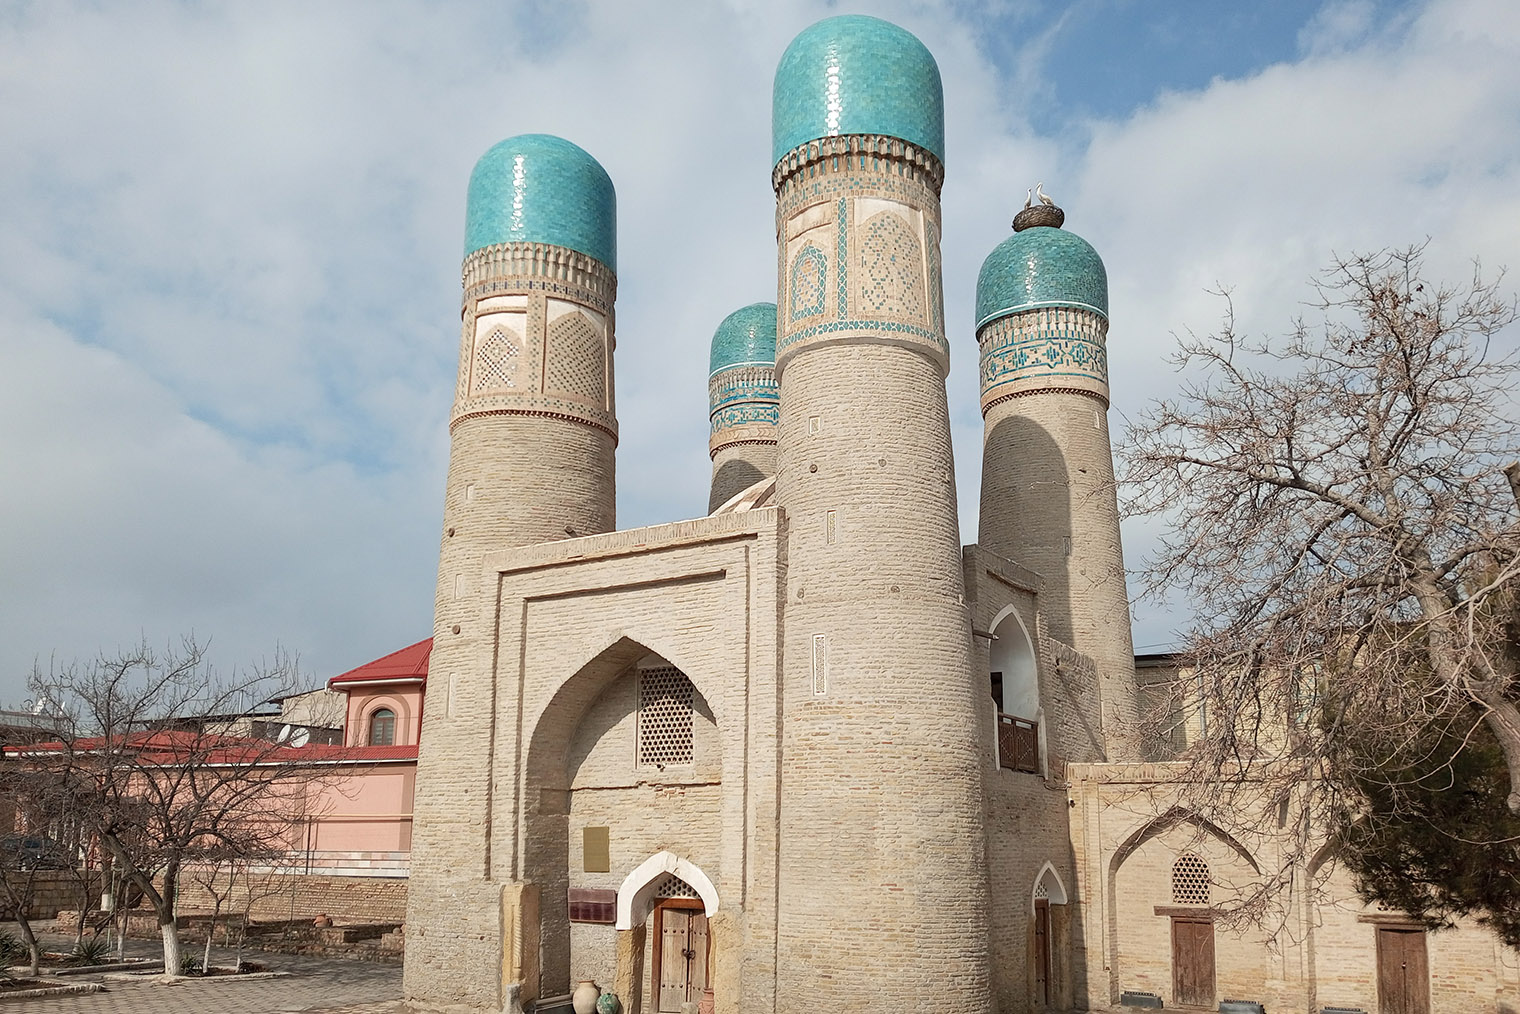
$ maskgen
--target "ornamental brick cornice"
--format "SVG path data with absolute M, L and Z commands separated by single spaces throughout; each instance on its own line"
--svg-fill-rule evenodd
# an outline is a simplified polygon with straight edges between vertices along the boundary
M 773 189 L 779 198 L 791 183 L 829 173 L 848 171 L 874 171 L 898 177 L 910 177 L 928 187 L 936 197 L 940 194 L 944 177 L 943 163 L 932 152 L 899 138 L 876 134 L 851 134 L 812 140 L 791 150 L 778 161 L 772 172 Z
M 516 395 L 513 399 L 517 404 L 483 404 L 487 398 L 477 398 L 456 407 L 451 416 L 449 427 L 451 433 L 463 422 L 473 418 L 504 415 L 519 415 L 558 419 L 582 424 L 609 434 L 615 447 L 619 439 L 616 419 L 607 414 L 588 409 L 582 410 L 577 407 L 557 408 L 534 403 L 539 400 L 531 396 Z
M 578 296 L 604 313 L 610 313 L 616 294 L 616 275 L 598 260 L 568 248 L 542 243 L 512 242 L 483 247 L 466 257 L 461 267 L 461 277 L 466 301 L 488 294 L 536 291 L 550 291 L 574 298 Z

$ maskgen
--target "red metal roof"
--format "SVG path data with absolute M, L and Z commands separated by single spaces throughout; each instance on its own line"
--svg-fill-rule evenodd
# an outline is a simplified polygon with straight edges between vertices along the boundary
M 329 688 L 348 683 L 391 680 L 408 680 L 421 679 L 425 682 L 433 638 L 428 638 L 349 671 L 328 679 Z

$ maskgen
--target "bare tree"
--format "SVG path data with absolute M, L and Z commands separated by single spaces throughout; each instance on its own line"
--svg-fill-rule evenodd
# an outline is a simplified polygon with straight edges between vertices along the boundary
M 1460 287 L 1424 281 L 1419 246 L 1336 260 L 1316 284 L 1315 322 L 1299 321 L 1282 341 L 1249 341 L 1236 333 L 1231 307 L 1218 334 L 1183 337 L 1175 362 L 1186 378 L 1179 396 L 1158 402 L 1128 429 L 1120 474 L 1127 515 L 1163 518 L 1167 529 L 1143 576 L 1145 593 L 1186 598 L 1197 620 L 1186 644 L 1187 673 L 1152 716 L 1153 729 L 1185 719 L 1199 733 L 1184 757 L 1187 801 L 1217 822 L 1282 828 L 1284 865 L 1299 867 L 1334 823 L 1367 812 L 1362 778 L 1399 779 L 1399 752 L 1413 742 L 1463 743 L 1443 733 L 1455 721 L 1492 733 L 1508 769 L 1510 810 L 1520 810 L 1520 724 L 1515 680 L 1520 662 L 1508 621 L 1520 570 L 1513 403 L 1516 362 L 1493 342 L 1516 318 L 1516 305 L 1478 271 Z
M 291 831 L 305 816 L 320 776 L 291 747 L 235 733 L 267 700 L 295 684 L 295 659 L 278 653 L 273 664 L 223 678 L 208 670 L 203 647 L 189 638 L 178 648 L 159 653 L 145 646 L 33 677 L 33 692 L 56 703 L 67 730 L 55 741 L 6 751 L 24 761 L 35 778 L 47 778 L 70 796 L 86 830 L 112 860 L 115 871 L 151 904 L 162 936 L 166 975 L 179 975 L 184 965 L 176 917 L 181 877 L 188 866 L 289 851 Z

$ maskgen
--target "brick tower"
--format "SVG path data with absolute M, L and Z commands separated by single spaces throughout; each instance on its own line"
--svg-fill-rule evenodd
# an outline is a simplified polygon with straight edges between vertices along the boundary
M 481 1009 L 500 1009 L 503 901 L 490 853 L 493 732 L 497 703 L 490 679 L 492 636 L 482 615 L 485 552 L 613 530 L 615 517 L 613 372 L 615 273 L 615 195 L 609 176 L 591 156 L 569 141 L 546 135 L 523 135 L 497 143 L 475 164 L 468 191 L 459 372 L 450 424 L 451 440 L 432 647 L 419 763 L 407 922 L 419 930 L 409 939 L 404 992 L 418 1004 L 463 1002 Z
M 709 445 L 713 466 L 709 513 L 761 479 L 775 476 L 778 396 L 775 374 L 776 306 L 771 303 L 757 303 L 741 308 L 725 318 L 714 334 L 711 347 L 709 384 L 711 432 Z
M 776 983 L 778 1010 L 860 1010 L 863 990 L 888 990 L 895 1008 L 980 1013 L 989 1008 L 986 872 L 976 705 L 986 691 L 973 685 L 945 383 L 949 353 L 943 330 L 939 251 L 943 140 L 942 95 L 938 66 L 920 41 L 899 27 L 867 16 L 841 16 L 820 21 L 795 38 L 780 60 L 773 91 L 773 183 L 777 197 L 780 410 L 777 497 L 788 519 Z
M 1110 759 L 1136 758 L 1136 701 L 1129 605 L 1126 590 L 1107 411 L 1109 400 L 1106 342 L 1109 320 L 1106 270 L 1095 249 L 1082 238 L 1061 228 L 1065 214 L 1053 206 L 1035 206 L 1019 213 L 1012 234 L 986 258 L 978 278 L 976 316 L 984 438 L 979 544 L 1042 575 L 1041 607 L 1051 635 L 1094 659 L 1100 674 L 1103 731 Z

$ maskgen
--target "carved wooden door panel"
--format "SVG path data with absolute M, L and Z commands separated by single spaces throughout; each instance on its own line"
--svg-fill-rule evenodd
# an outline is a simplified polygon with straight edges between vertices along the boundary
M 1377 934 L 1378 987 L 1380 1014 L 1430 1014 L 1429 983 L 1425 933 L 1420 929 L 1379 927 Z
M 1215 1008 L 1215 955 L 1213 922 L 1208 920 L 1172 917 L 1172 950 L 1174 989 L 1174 1001 L 1178 1006 Z
M 699 1002 L 708 983 L 709 938 L 707 917 L 701 909 L 661 905 L 656 910 L 658 920 L 657 949 L 655 957 L 655 997 L 657 1014 L 680 1014 L 685 1004 Z
M 1047 899 L 1036 899 L 1035 904 L 1034 939 L 1035 959 L 1035 998 L 1038 1003 L 1048 1006 L 1050 1002 L 1050 969 L 1051 965 L 1049 903 Z

